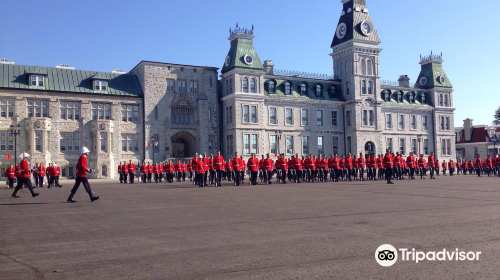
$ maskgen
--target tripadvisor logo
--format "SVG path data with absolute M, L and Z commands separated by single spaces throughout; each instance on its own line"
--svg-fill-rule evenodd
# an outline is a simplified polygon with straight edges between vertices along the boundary
M 398 259 L 398 254 L 401 261 L 408 261 L 418 263 L 422 261 L 479 261 L 480 259 L 481 252 L 477 252 L 469 251 L 470 252 L 460 251 L 458 248 L 452 251 L 445 249 L 438 251 L 430 251 L 426 252 L 422 251 L 416 251 L 414 248 L 410 250 L 405 248 L 401 248 L 398 250 L 393 246 L 389 244 L 386 244 L 379 246 L 375 252 L 375 259 L 379 265 L 386 267 L 394 265 Z

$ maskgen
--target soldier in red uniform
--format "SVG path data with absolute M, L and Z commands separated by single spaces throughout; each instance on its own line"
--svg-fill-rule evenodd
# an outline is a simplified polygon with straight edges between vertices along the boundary
M 309 177 L 308 183 L 309 182 L 315 183 L 314 182 L 314 181 L 316 177 L 316 167 L 317 169 L 316 161 L 314 156 L 310 156 L 309 158 L 308 165 L 309 173 L 310 173 L 308 177 Z
M 52 185 L 53 181 L 53 170 L 52 165 L 53 164 L 49 163 L 46 169 L 47 181 L 47 185 L 50 186 Z
M 354 154 L 352 159 L 353 167 L 353 173 L 354 181 L 358 180 L 359 167 L 358 163 L 358 159 L 356 154 Z
M 347 174 L 346 165 L 346 161 L 344 156 L 341 156 L 340 162 L 341 174 L 342 181 L 347 180 Z
M 266 179 L 267 184 L 272 184 L 271 180 L 272 176 L 273 168 L 274 167 L 272 158 L 270 158 L 270 154 L 268 153 L 266 156 L 264 167 L 265 169 L 265 173 Z
M 428 158 L 428 165 L 430 172 L 430 179 L 435 179 L 434 175 L 435 169 L 435 161 L 434 152 L 431 152 L 429 157 Z
M 123 183 L 123 172 L 122 170 L 123 166 L 121 161 L 118 166 L 118 171 L 117 169 L 119 176 L 119 182 L 122 183 Z
M 158 183 L 159 182 L 159 178 L 160 170 L 158 164 L 159 163 L 154 163 L 153 169 L 154 179 L 155 183 Z
M 150 162 L 149 161 L 147 166 L 148 170 L 148 179 L 147 177 L 148 183 L 151 183 L 152 178 L 153 174 L 153 164 L 152 166 Z
M 182 164 L 182 181 L 184 182 L 186 178 L 187 168 L 187 166 L 185 162 L 183 163 Z
M 213 154 L 210 154 L 210 158 L 208 160 L 208 165 L 209 179 L 209 183 L 210 185 L 215 184 L 215 167 L 213 162 L 214 160 Z
M 129 183 L 132 184 L 134 183 L 135 179 L 135 175 L 136 169 L 135 164 L 131 161 L 133 160 L 129 160 L 129 163 L 124 167 L 127 169 L 129 176 Z M 125 183 L 127 182 L 126 180 Z
M 486 170 L 487 173 L 489 178 L 492 174 L 493 168 L 492 159 L 494 159 L 494 157 L 492 154 L 491 158 L 488 158 L 485 160 Z
M 32 197 L 36 197 L 40 194 L 34 192 L 32 186 L 32 184 L 30 178 L 30 172 L 29 165 L 28 161 L 27 161 L 30 155 L 26 153 L 22 153 L 20 156 L 22 160 L 19 164 L 20 169 L 19 180 L 17 185 L 11 197 L 18 198 L 17 193 L 20 188 L 24 185 L 26 185 L 30 191 L 32 195 Z
M 56 162 L 52 166 L 52 182 L 53 182 L 55 187 L 57 187 L 61 188 L 63 186 L 59 184 L 59 179 L 61 174 L 61 170 L 59 166 L 58 167 Z M 43 177 L 41 172 L 41 168 L 40 166 L 39 172 L 42 183 L 43 185 Z M 50 188 L 50 185 L 49 186 Z
M 233 180 L 233 172 L 232 161 L 228 159 L 229 160 L 225 163 L 225 167 L 226 177 L 227 181 L 229 182 Z
M 476 174 L 479 176 L 477 177 L 481 177 L 481 169 L 482 161 L 480 156 L 479 153 L 476 159 L 476 165 L 475 163 L 476 170 Z
M 296 183 L 301 183 L 300 180 L 301 179 L 303 175 L 302 173 L 303 163 L 301 158 L 299 158 L 298 154 L 296 154 L 295 159 L 293 163 L 293 167 L 295 170 L 295 177 L 294 179 Z
M 121 167 L 122 173 L 122 183 L 127 184 L 128 180 L 128 170 L 126 162 L 124 161 L 122 165 L 122 169 Z
M 340 175 L 340 161 L 338 155 L 339 154 L 335 154 L 333 159 L 331 160 L 332 164 L 332 170 L 334 174 L 333 176 L 333 180 L 334 182 L 338 182 L 338 179 Z
M 245 162 L 242 155 L 241 157 L 240 155 L 241 163 L 242 163 L 241 167 L 240 176 L 241 184 L 244 184 L 245 175 L 246 167 Z
M 443 160 L 442 165 L 441 165 L 443 169 L 443 176 L 447 176 L 446 175 L 447 164 L 445 160 Z M 438 161 L 437 163 L 438 165 L 435 166 L 438 166 L 439 164 L 439 163 Z M 439 174 L 439 171 L 438 172 Z
M 147 174 L 148 172 L 148 168 L 146 166 L 144 160 L 142 164 L 140 167 L 141 181 L 144 183 L 146 183 Z
M 453 175 L 455 169 L 455 166 L 454 161 L 450 159 L 449 163 L 448 164 L 448 165 L 450 176 L 454 176 Z
M 205 162 L 202 155 L 199 155 L 199 160 L 196 165 L 197 177 L 197 182 L 200 188 L 201 187 L 202 187 L 206 184 L 204 184 L 205 166 Z
M 91 171 L 87 166 L 87 157 L 90 152 L 85 146 L 81 150 L 81 155 L 79 159 L 76 167 L 77 171 L 75 184 L 67 201 L 72 203 L 77 202 L 73 198 L 81 183 L 83 184 L 92 202 L 99 199 L 99 196 L 94 196 L 88 181 L 86 173 Z
M 16 178 L 15 170 L 12 165 L 11 163 L 6 170 L 5 172 L 5 176 L 7 179 L 7 188 L 13 188 L 14 180 L 15 176 Z
M 265 162 L 265 157 L 266 156 L 262 155 L 260 160 L 259 161 L 259 178 L 261 182 L 261 183 L 265 183 L 267 179 L 266 180 L 265 171 L 265 166 L 264 168 Z
M 176 164 L 174 165 L 174 169 L 176 173 L 176 176 L 177 182 L 181 182 L 181 178 L 183 169 L 183 165 L 181 164 L 180 160 L 177 160 Z
M 161 162 L 158 164 L 159 172 L 159 182 L 162 182 L 164 170 L 163 168 L 163 164 Z
M 238 157 L 238 153 L 236 151 L 235 156 L 231 162 L 233 171 L 234 171 L 234 184 L 238 187 L 241 181 L 240 176 L 242 168 L 243 163 L 239 156 Z
M 344 159 L 345 165 L 345 166 L 347 173 L 346 181 L 352 181 L 352 177 L 353 161 L 350 153 L 348 153 L 346 158 Z
M 286 176 L 288 168 L 288 161 L 283 154 L 280 155 L 279 166 L 280 170 L 281 174 L 280 173 L 281 182 L 282 184 L 286 184 Z
M 421 179 L 426 179 L 424 178 L 425 174 L 425 171 L 427 167 L 427 163 L 426 162 L 423 153 L 422 155 L 421 153 L 420 158 L 418 161 L 419 171 Z
M 383 160 L 385 166 L 386 172 L 385 176 L 387 181 L 387 184 L 393 184 L 393 182 L 391 180 L 394 166 L 393 161 L 394 163 L 394 160 L 391 154 L 389 149 L 387 149 L 386 152 L 386 154 Z
M 34 187 L 38 188 L 41 187 L 43 187 L 43 183 L 41 186 L 39 186 L 39 174 L 38 176 L 39 163 L 36 163 L 34 169 L 33 167 L 31 171 L 34 179 Z
M 175 172 L 175 165 L 171 162 L 173 161 L 169 161 L 168 163 L 168 167 L 167 171 L 169 175 L 169 183 L 173 183 Z
M 378 166 L 378 179 L 383 179 L 385 175 L 386 172 L 384 162 L 383 164 L 384 159 L 383 161 L 384 156 L 381 154 L 380 153 L 378 158 L 376 158 L 376 162 Z M 376 176 L 377 168 L 376 170 L 375 168 L 374 173 L 375 171 L 374 176 Z
M 247 167 L 250 172 L 250 185 L 257 185 L 257 178 L 259 165 L 259 161 L 255 154 L 256 153 L 251 153 L 251 157 L 248 159 L 247 163 Z
M 360 153 L 357 161 L 358 165 L 359 179 L 361 181 L 365 181 L 364 176 L 366 166 L 365 159 L 362 153 Z
M 219 187 L 221 186 L 222 173 L 224 168 L 224 160 L 222 156 L 221 155 L 220 151 L 217 151 L 217 155 L 216 156 L 213 160 L 213 162 L 215 170 L 215 185 Z
M 415 158 L 413 152 L 410 152 L 410 155 L 407 157 L 406 162 L 409 169 L 409 179 L 416 179 L 414 178 L 415 170 Z
M 38 172 L 39 180 L 38 185 L 42 187 L 43 186 L 44 178 L 46 175 L 46 170 L 44 162 L 43 162 L 39 165 Z M 48 185 L 48 180 L 47 183 L 48 187 L 50 187 L 50 185 Z

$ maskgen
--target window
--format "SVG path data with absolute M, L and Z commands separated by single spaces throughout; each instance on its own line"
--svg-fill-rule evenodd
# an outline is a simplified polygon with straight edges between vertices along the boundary
M 227 148 L 227 154 L 229 155 L 233 154 L 233 135 L 228 135 L 226 136 Z
M 361 82 L 362 94 L 366 94 L 367 93 L 366 89 L 367 91 L 366 86 L 366 81 L 364 80 L 362 81 Z
M 417 139 L 411 139 L 411 151 L 414 152 L 412 153 L 416 155 L 417 153 Z
M 360 74 L 365 75 L 366 75 L 366 62 L 363 58 L 361 61 L 361 71 L 362 73 Z
M 247 154 L 253 153 L 257 153 L 257 135 L 255 134 L 244 134 L 244 153 Z
M 442 139 L 441 144 L 442 151 L 442 155 L 446 155 L 446 140 L 444 139 Z
M 250 78 L 250 93 L 256 93 L 256 80 L 252 78 L 251 80 Z
M 232 106 L 228 106 L 230 107 L 226 107 L 226 123 L 228 124 L 232 124 Z
M 28 117 L 44 117 L 44 118 L 48 117 L 48 101 L 34 100 L 27 100 L 28 110 Z
M 386 128 L 388 129 L 392 129 L 393 125 L 392 127 L 392 114 L 386 114 Z
M 414 115 L 410 115 L 410 127 L 412 130 L 416 130 L 416 116 Z
M 232 85 L 232 80 L 230 77 L 229 81 L 229 85 L 230 91 L 231 94 L 233 91 L 233 87 L 232 89 L 233 83 Z
M 402 102 L 403 102 L 402 96 L 402 92 L 400 91 L 398 91 L 397 94 L 397 102 L 401 103 Z
M 332 111 L 332 126 L 336 127 L 338 124 L 338 112 L 336 111 Z
M 171 123 L 174 124 L 194 124 L 194 110 L 193 108 L 181 107 L 172 107 L 171 110 Z
M 335 96 L 335 86 L 333 85 L 331 85 L 329 89 L 329 92 L 331 97 Z
M 446 141 L 446 145 L 447 149 L 446 148 L 447 155 L 451 155 L 451 139 L 447 139 Z
M 248 93 L 248 78 L 243 78 L 242 84 L 243 88 L 243 92 Z
M 317 110 L 317 126 L 323 126 L 323 110 Z
M 443 106 L 443 96 L 441 93 L 439 96 L 439 106 Z
M 9 132 L 0 132 L 0 150 L 3 151 L 7 150 L 8 149 L 10 151 L 14 150 L 14 144 L 13 135 Z
M 421 103 L 423 104 L 427 104 L 426 95 L 426 93 L 422 93 L 421 98 Z
M 293 125 L 293 110 L 290 108 L 286 108 L 285 111 L 285 124 L 288 125 Z
M 441 130 L 450 130 L 450 117 L 441 116 L 440 119 Z
M 362 113 L 362 118 L 363 126 L 367 126 L 368 124 L 368 112 L 367 110 L 363 110 Z
M 190 93 L 195 94 L 199 93 L 198 92 L 198 85 L 197 81 L 190 81 Z
M 301 112 L 301 125 L 303 126 L 307 126 L 308 124 L 308 110 L 306 109 L 302 109 Z
M 74 172 L 74 168 L 75 167 L 72 166 L 68 167 L 68 177 L 73 177 L 75 176 Z
M 214 135 L 209 135 L 208 149 L 211 150 L 213 149 L 213 145 L 215 137 Z
M 351 111 L 346 111 L 346 122 L 347 126 L 351 126 Z
M 363 126 L 374 126 L 374 117 L 373 110 L 363 110 L 362 112 L 362 116 Z
M 276 140 L 277 136 L 275 135 L 270 135 L 270 153 L 273 154 L 277 154 L 277 149 Z
M 229 94 L 230 93 L 229 88 L 229 80 L 226 80 L 226 94 Z
M 305 155 L 309 154 L 309 136 L 303 136 L 302 139 L 302 154 Z
M 42 131 L 35 131 L 35 150 L 38 152 L 42 152 Z
M 80 148 L 80 133 L 65 133 L 65 132 L 60 134 L 61 139 L 60 140 L 60 152 L 79 152 Z
M 244 123 L 248 123 L 249 121 L 249 113 L 250 107 L 248 105 L 244 105 L 243 108 L 243 121 Z
M 409 102 L 413 104 L 415 103 L 415 93 L 413 92 L 409 94 Z
M 122 141 L 122 152 L 139 152 L 139 135 L 133 134 L 123 134 L 121 135 Z
M 391 153 L 393 152 L 393 139 L 391 138 L 387 138 L 387 150 L 388 148 Z
M 319 97 L 323 96 L 322 91 L 322 87 L 321 85 L 317 85 L 316 88 L 316 96 Z
M 391 96 L 390 92 L 386 90 L 385 92 L 384 90 L 385 95 L 384 97 L 385 101 L 389 101 L 391 100 Z
M 60 104 L 60 118 L 64 120 L 79 120 L 80 118 L 80 103 L 76 102 L 67 102 L 61 101 Z
M 371 96 L 372 92 L 372 81 L 369 81 L 368 84 L 368 94 L 370 94 Z
M 324 154 L 324 147 L 323 143 L 324 137 L 321 136 L 317 138 L 318 144 L 318 154 Z
M 350 94 L 349 87 L 349 83 L 347 80 L 345 83 L 346 91 L 346 95 L 349 95 Z
M 92 103 L 92 119 L 95 120 L 99 119 L 100 120 L 107 119 L 105 120 L 110 120 L 111 105 L 109 104 L 96 103 Z
M 208 118 L 210 122 L 212 119 L 212 112 L 211 108 L 209 108 L 208 113 Z
M 293 136 L 286 136 L 286 153 L 289 154 L 294 154 L 293 143 Z
M 369 110 L 369 124 L 370 126 L 374 126 L 374 114 L 373 110 Z
M 102 133 L 101 131 L 100 136 L 100 151 L 103 152 L 107 152 L 107 133 Z
M 272 124 L 277 124 L 277 109 L 275 108 L 269 108 L 269 123 Z
M 94 87 L 95 91 L 106 92 L 107 90 L 107 81 L 97 80 L 95 80 L 94 83 Z
M 187 92 L 186 85 L 186 81 L 180 80 L 177 82 L 178 86 L 178 92 L 184 93 Z
M 349 63 L 347 59 L 345 62 L 345 74 L 346 76 L 349 75 L 349 67 L 348 63 Z
M 339 138 L 338 136 L 334 136 L 333 139 L 333 146 L 332 144 L 333 149 L 332 153 L 334 154 L 338 154 Z
M 291 95 L 291 86 L 290 82 L 285 82 L 285 94 L 289 95 L 290 93 Z
M 167 79 L 166 82 L 166 92 L 173 93 L 174 91 L 174 80 L 170 79 Z
M 139 107 L 135 105 L 123 105 L 121 106 L 122 114 L 122 122 L 129 122 L 138 123 L 139 113 Z
M 273 81 L 269 81 L 269 93 L 275 93 L 275 82 Z
M 251 106 L 251 119 L 250 119 L 252 123 L 257 123 L 257 106 Z
M 474 159 L 476 159 L 478 157 L 479 153 L 478 152 L 478 148 L 474 148 Z
M 14 116 L 14 99 L 0 99 L 0 117 L 5 118 L 13 118 Z
M 427 130 L 428 128 L 427 123 L 428 117 L 426 116 L 422 116 L 422 128 L 423 130 Z
M 399 141 L 399 151 L 403 156 L 405 153 L 405 140 L 404 138 L 400 138 Z
M 444 97 L 444 106 L 446 107 L 450 106 L 448 104 L 448 95 L 445 94 Z
M 371 60 L 367 60 L 367 73 L 368 75 L 372 75 L 373 69 L 372 61 Z
M 424 150 L 424 154 L 427 155 L 429 154 L 429 148 L 428 143 L 429 145 L 429 141 L 428 139 L 424 139 L 423 142 Z
M 404 129 L 404 115 L 398 115 L 398 129 Z
M 104 177 L 107 177 L 107 167 L 106 165 L 102 165 L 102 169 L 101 167 L 102 173 L 100 174 Z
M 301 84 L 300 93 L 302 95 L 307 95 L 307 85 L 304 83 Z
M 31 86 L 40 87 L 44 87 L 44 76 L 40 75 L 31 75 Z
M 347 139 L 347 153 L 352 153 L 352 140 L 351 136 L 348 136 Z

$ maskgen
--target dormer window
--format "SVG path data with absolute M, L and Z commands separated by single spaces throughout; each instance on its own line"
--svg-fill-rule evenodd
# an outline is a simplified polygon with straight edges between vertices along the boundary
M 427 104 L 426 97 L 426 93 L 422 93 L 421 98 L 421 103 L 423 104 Z
M 285 94 L 289 95 L 290 93 L 291 95 L 291 84 L 289 82 L 285 82 Z
M 389 91 L 385 91 L 385 96 L 384 97 L 386 102 L 387 100 L 387 102 L 391 100 L 391 95 Z
M 107 90 L 107 81 L 99 80 L 95 80 L 94 83 L 94 87 L 95 91 L 106 92 Z
M 44 87 L 45 83 L 44 82 L 44 76 L 40 75 L 31 75 L 31 86 L 38 87 Z
M 302 83 L 301 86 L 300 94 L 303 95 L 307 95 L 307 85 L 304 83 Z
M 316 88 L 316 95 L 317 97 L 321 97 L 323 95 L 322 91 L 322 87 L 321 85 L 317 85 Z
M 409 94 L 409 102 L 413 104 L 414 102 L 415 104 L 415 96 L 413 92 Z
M 403 102 L 402 96 L 402 92 L 400 91 L 398 91 L 397 96 L 397 100 L 399 103 Z
M 270 81 L 269 84 L 269 93 L 275 93 L 275 83 L 274 81 Z

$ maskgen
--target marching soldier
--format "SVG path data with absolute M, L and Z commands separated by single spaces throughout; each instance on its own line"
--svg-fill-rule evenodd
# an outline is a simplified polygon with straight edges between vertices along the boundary
M 52 166 L 52 181 L 55 187 L 59 187 L 59 188 L 63 187 L 63 186 L 59 184 L 59 179 L 61 174 L 61 170 L 59 166 L 57 166 L 57 163 L 54 163 Z M 43 185 L 43 176 L 40 177 L 42 183 Z M 41 173 L 40 174 L 41 176 Z M 50 188 L 50 185 L 49 186 Z
M 359 177 L 360 181 L 365 181 L 364 177 L 365 167 L 366 169 L 365 159 L 362 153 L 359 154 L 358 163 Z
M 19 164 L 20 171 L 18 179 L 19 180 L 17 185 L 11 197 L 18 198 L 17 193 L 22 186 L 26 185 L 30 191 L 32 195 L 32 197 L 36 197 L 40 194 L 34 192 L 32 186 L 32 184 L 30 178 L 30 171 L 29 166 L 28 159 L 30 155 L 26 153 L 22 153 L 20 156 L 22 160 Z
M 476 174 L 479 176 L 477 177 L 481 177 L 481 167 L 482 161 L 480 156 L 479 153 L 476 159 Z
M 265 169 L 265 173 L 267 180 L 267 184 L 272 184 L 271 180 L 272 176 L 273 168 L 273 161 L 271 157 L 270 159 L 270 155 L 271 154 L 267 153 L 265 161 L 265 166 L 264 164 Z
M 133 160 L 129 160 L 129 163 L 126 167 L 128 171 L 129 177 L 129 183 L 132 184 L 134 183 L 134 179 L 136 170 L 135 164 L 131 161 Z M 126 184 L 126 181 L 125 182 Z
M 196 169 L 198 176 L 197 180 L 199 187 L 204 187 L 205 183 L 204 185 L 205 166 L 205 162 L 202 155 L 199 155 L 199 160 L 196 165 Z
M 237 152 L 236 151 L 235 156 L 232 161 L 232 168 L 234 171 L 234 184 L 237 186 L 239 186 L 241 181 L 240 177 L 241 171 L 242 161 Z
M 12 165 L 11 163 L 6 170 L 5 172 L 5 176 L 7 179 L 8 185 L 7 183 L 7 188 L 13 188 L 14 180 L 16 173 L 15 175 L 15 170 Z
M 410 152 L 410 154 L 407 158 L 406 162 L 409 169 L 409 179 L 415 179 L 414 175 L 415 173 L 415 158 L 413 152 Z
M 128 170 L 126 162 L 123 162 L 122 167 L 122 179 L 124 184 L 127 184 L 128 180 Z
M 455 166 L 455 165 L 453 161 L 453 160 L 450 159 L 448 166 L 449 170 L 450 177 L 451 175 L 452 177 L 454 172 Z
M 75 184 L 67 201 L 72 203 L 77 202 L 73 198 L 81 183 L 83 184 L 92 202 L 99 199 L 99 196 L 94 196 L 88 181 L 86 173 L 91 171 L 87 166 L 87 157 L 90 152 L 85 146 L 81 150 L 81 155 L 79 159 L 76 167 L 77 169 L 76 180 Z
M 389 149 L 387 149 L 386 154 L 383 160 L 385 165 L 386 171 L 385 178 L 386 176 L 387 184 L 395 184 L 391 181 L 393 170 L 394 165 L 393 160 L 393 158 L 391 154 Z
M 424 169 L 425 171 L 427 167 L 427 163 L 426 162 L 423 153 L 422 155 L 421 153 L 420 158 L 418 161 L 419 171 L 421 179 L 426 179 L 424 178 L 425 174 Z
M 148 170 L 147 165 L 146 167 L 144 160 L 142 164 L 140 167 L 140 169 L 141 179 L 143 183 L 146 183 L 147 176 Z
M 435 161 L 434 152 L 431 152 L 429 157 L 428 158 L 428 166 L 430 170 L 430 179 L 435 179 L 434 175 L 435 169 Z
M 213 160 L 213 164 L 215 169 L 215 185 L 219 187 L 221 186 L 221 182 L 222 174 L 224 167 L 224 160 L 220 153 L 220 151 L 217 151 L 217 155 L 216 156 Z
M 120 183 L 123 183 L 123 172 L 122 168 L 123 168 L 122 162 L 120 162 L 118 166 L 119 180 Z
M 154 179 L 155 183 L 158 183 L 159 181 L 159 175 L 160 171 L 159 168 L 158 163 L 154 163 L 153 170 L 154 175 Z
M 257 178 L 259 165 L 259 161 L 254 152 L 251 155 L 251 159 L 250 157 L 247 162 L 247 167 L 250 172 L 250 185 L 257 185 Z
M 149 161 L 147 166 L 148 170 L 148 183 L 151 183 L 152 178 L 153 174 L 153 167 Z M 126 179 L 126 176 L 125 177 Z

